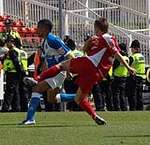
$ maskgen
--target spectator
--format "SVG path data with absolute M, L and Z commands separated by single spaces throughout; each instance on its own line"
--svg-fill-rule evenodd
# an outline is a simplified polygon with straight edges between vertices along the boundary
M 14 44 L 17 48 L 21 48 L 22 44 L 20 34 L 16 31 L 12 30 L 13 22 L 13 20 L 12 20 L 8 18 L 9 19 L 6 19 L 4 23 L 5 23 L 6 31 L 7 32 L 3 33 L 3 36 L 6 40 L 8 36 L 9 38 L 11 36 L 14 40 Z
M 20 111 L 20 103 L 19 86 L 19 81 L 21 76 L 22 78 L 23 72 L 20 63 L 20 50 L 14 46 L 14 39 L 11 37 L 9 37 L 9 40 L 7 37 L 6 44 L 6 45 L 9 49 L 9 51 L 4 59 L 3 63 L 3 67 L 5 72 L 6 78 L 6 87 L 4 97 L 4 101 L 2 107 L 2 112 L 6 112 L 10 111 L 16 112 Z M 11 110 L 10 109 L 11 107 Z
M 140 46 L 140 42 L 137 40 L 133 40 L 131 44 L 131 48 L 132 54 L 129 59 L 130 60 L 129 64 L 136 70 L 136 74 L 135 76 L 131 75 L 128 77 L 127 82 L 127 94 L 129 105 L 129 110 L 133 111 L 136 110 L 143 110 L 143 99 L 142 95 L 143 85 L 143 79 L 145 79 L 145 61 L 144 57 L 141 52 Z
M 105 106 L 106 104 L 106 109 L 109 111 L 111 111 L 113 107 L 112 106 L 112 100 L 110 83 L 111 81 L 110 77 L 112 76 L 112 73 L 110 73 L 112 69 L 110 69 L 109 73 L 107 75 L 101 82 L 97 82 L 93 87 L 92 92 L 94 101 L 95 107 L 97 111 L 105 111 Z M 90 36 L 89 34 L 85 37 L 84 41 L 90 40 L 89 39 L 93 36 Z
M 21 110 L 22 112 L 26 112 L 28 107 L 28 102 L 29 94 L 28 90 L 23 81 L 24 77 L 28 74 L 28 60 L 27 53 L 24 51 L 20 49 L 19 52 L 20 50 L 20 63 L 22 70 L 24 73 L 22 76 L 21 78 L 20 76 L 19 84 L 19 88 L 20 100 L 20 104 Z
M 127 111 L 127 103 L 125 95 L 126 80 L 128 73 L 128 71 L 126 67 L 116 59 L 115 60 L 113 66 L 113 74 L 114 78 L 112 84 L 113 101 L 114 112 L 115 111 L 119 111 L 119 110 L 123 111 Z M 123 56 L 124 60 L 128 63 L 129 63 L 129 58 L 127 56 L 127 52 L 126 45 L 124 43 L 120 43 L 122 44 L 119 44 L 120 50 L 121 48 L 121 53 Z
M 93 90 L 92 90 L 95 106 L 97 111 L 105 111 L 105 106 L 106 104 L 106 108 L 108 111 L 112 111 L 113 109 L 112 102 L 112 98 L 111 83 L 111 75 L 112 77 L 111 73 L 108 73 L 106 77 L 102 80 L 102 82 L 97 83 L 93 88 Z M 112 72 L 111 70 L 108 72 Z
M 3 39 L 7 40 L 13 38 L 13 42 L 14 40 L 13 44 L 15 47 L 20 49 L 19 51 L 20 57 L 19 55 L 20 59 L 19 57 L 20 61 L 19 59 L 20 62 L 19 62 L 22 68 L 23 71 L 24 69 L 24 72 L 27 72 L 27 53 L 25 51 L 21 50 L 22 42 L 21 43 L 21 38 L 18 32 L 13 30 L 12 28 L 13 24 L 13 19 L 12 21 L 9 17 L 8 19 L 6 19 L 4 23 L 6 28 L 5 32 L 3 33 L 2 34 Z M 21 111 L 26 111 L 27 109 L 28 93 L 27 89 L 24 85 L 23 81 L 21 80 L 24 78 L 20 78 L 19 83 L 19 89 L 20 99 Z M 24 74 L 25 76 L 25 73 Z

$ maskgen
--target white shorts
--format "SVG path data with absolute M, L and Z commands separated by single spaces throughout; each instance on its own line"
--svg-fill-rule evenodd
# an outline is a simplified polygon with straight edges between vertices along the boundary
M 66 72 L 65 71 L 61 72 L 57 75 L 54 77 L 53 77 L 43 80 L 46 81 L 51 88 L 54 89 L 58 87 L 61 87 L 63 84 L 66 77 Z

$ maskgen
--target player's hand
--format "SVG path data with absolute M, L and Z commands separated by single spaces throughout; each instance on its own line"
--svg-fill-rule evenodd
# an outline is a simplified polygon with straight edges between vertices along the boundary
M 34 75 L 34 80 L 38 81 L 36 82 L 41 82 L 43 80 L 41 80 L 39 75 Z

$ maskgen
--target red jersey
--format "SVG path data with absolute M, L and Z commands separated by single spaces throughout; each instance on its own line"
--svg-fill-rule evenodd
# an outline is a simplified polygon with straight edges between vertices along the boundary
M 78 74 L 78 76 L 75 82 L 76 83 L 78 84 L 84 93 L 89 93 L 93 87 L 93 85 L 97 83 L 98 81 L 102 81 L 106 74 L 107 74 L 113 63 L 113 60 L 114 54 L 118 52 L 120 50 L 116 41 L 112 36 L 108 34 L 103 34 L 105 35 L 100 35 L 90 41 L 89 42 L 89 46 L 87 45 L 90 49 L 86 50 L 88 51 L 88 56 L 75 58 L 71 59 L 70 66 L 70 72 L 74 74 Z
M 93 41 L 96 43 L 93 43 L 93 48 L 92 46 L 89 52 L 87 57 L 98 69 L 101 75 L 102 74 L 104 77 L 107 74 L 113 63 L 114 58 L 114 54 L 120 51 L 120 49 L 117 42 L 115 38 L 107 33 L 106 33 L 102 35 L 100 35 L 96 38 L 94 39 L 98 39 Z

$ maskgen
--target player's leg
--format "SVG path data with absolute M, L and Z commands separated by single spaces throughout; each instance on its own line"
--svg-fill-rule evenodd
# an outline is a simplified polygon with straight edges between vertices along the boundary
M 61 102 L 68 102 L 73 101 L 76 96 L 76 94 L 75 94 L 62 93 L 58 94 L 57 93 L 56 98 L 58 103 Z
M 92 106 L 91 106 L 89 102 L 88 97 L 89 94 L 87 93 L 83 93 L 80 87 L 79 88 L 77 91 L 77 94 L 75 98 L 75 102 L 80 105 L 81 108 L 83 109 L 94 119 L 96 115 L 96 113 Z
M 67 102 L 73 101 L 76 95 L 77 94 L 70 94 L 62 92 L 59 91 L 57 87 L 56 89 L 52 90 L 50 88 L 47 92 L 47 101 L 52 103 L 56 103 Z
M 53 66 L 46 70 L 47 71 L 42 72 L 40 76 L 39 77 L 39 81 L 43 81 L 44 79 L 53 77 L 60 73 L 62 71 L 69 71 L 70 61 L 71 60 L 66 60 L 68 61 L 65 61 L 59 64 Z
M 91 105 L 87 97 L 88 97 L 88 94 L 86 93 L 82 93 L 81 89 L 79 88 L 77 92 L 77 94 L 73 94 L 59 93 L 58 95 L 57 93 L 57 89 L 55 93 L 55 94 L 50 90 L 48 92 L 48 96 L 52 96 L 51 97 L 53 96 L 53 98 L 49 99 L 52 103 L 53 100 L 53 103 L 63 102 L 67 102 L 71 101 L 75 99 L 76 103 L 80 105 L 80 107 L 86 111 L 93 119 L 97 124 L 102 125 L 106 124 L 106 121 L 104 119 L 97 115 L 94 109 Z M 56 98 L 55 95 L 56 93 L 57 95 L 56 94 Z
M 75 98 L 76 103 L 80 105 L 80 107 L 86 111 L 98 125 L 102 125 L 106 124 L 106 122 L 103 118 L 98 115 L 97 114 L 93 107 L 91 105 L 88 99 L 88 95 L 90 94 L 86 93 L 83 93 L 80 87 L 79 88 L 77 92 L 77 96 Z
M 56 90 L 55 92 L 51 90 L 49 90 L 47 91 L 48 101 L 52 102 L 53 103 L 67 102 L 72 101 L 75 99 L 76 103 L 80 105 L 83 109 L 87 111 L 87 113 L 89 113 L 92 118 L 95 119 L 96 117 L 96 113 L 92 106 L 90 104 L 87 98 L 88 94 L 84 94 L 80 92 L 82 91 L 79 89 L 77 93 L 77 94 L 73 94 L 61 93 L 57 94 L 57 90 L 55 89 Z M 75 96 L 77 95 L 77 97 Z
M 68 67 L 70 72 L 73 73 L 78 74 L 78 77 L 76 81 L 79 87 L 77 91 L 77 94 L 75 98 L 75 102 L 80 105 L 80 107 L 86 111 L 96 122 L 98 124 L 102 125 L 106 123 L 105 120 L 97 115 L 94 109 L 91 105 L 88 99 L 89 92 L 91 91 L 93 86 L 100 78 L 99 73 L 98 74 L 97 70 L 89 60 L 85 57 L 81 57 L 79 58 L 71 59 L 70 63 L 68 63 Z
M 27 116 L 27 122 L 30 118 L 30 120 L 33 120 L 36 109 L 38 107 L 40 100 L 41 95 L 42 97 L 42 93 L 48 91 L 46 90 L 50 90 L 50 93 L 51 91 L 53 95 L 57 89 L 55 88 L 60 88 L 62 86 L 62 82 L 63 83 L 66 76 L 66 73 L 64 71 L 60 73 L 54 77 L 50 78 L 40 82 L 41 83 L 39 83 L 34 87 L 33 88 L 32 95 L 28 111 Z M 29 81 L 28 79 L 27 83 Z M 30 80 L 31 82 L 31 79 Z
M 33 87 L 32 92 L 31 98 L 27 112 L 26 119 L 21 123 L 24 124 L 28 124 L 26 125 L 30 124 L 34 124 L 35 122 L 35 118 L 34 118 L 36 110 L 40 103 L 40 99 L 42 95 L 42 93 L 49 89 L 50 88 L 47 82 L 45 81 L 43 81 L 37 84 L 37 85 Z

